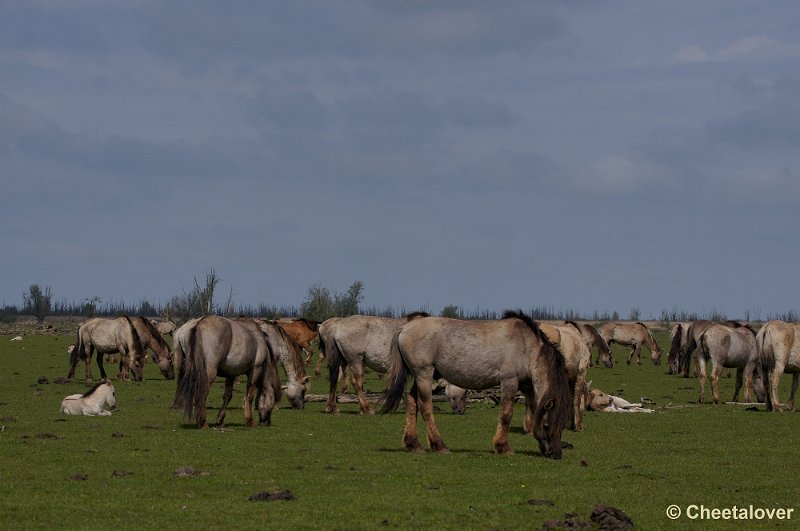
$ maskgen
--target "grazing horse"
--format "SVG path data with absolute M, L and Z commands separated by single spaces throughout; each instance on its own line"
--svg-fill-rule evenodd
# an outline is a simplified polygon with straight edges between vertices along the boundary
M 138 333 L 130 317 L 125 316 L 113 319 L 101 318 L 91 318 L 81 324 L 78 330 L 75 347 L 70 354 L 70 368 L 67 378 L 72 380 L 79 360 L 84 360 L 87 380 L 93 379 L 89 366 L 95 350 L 97 351 L 97 362 L 102 378 L 106 379 L 106 374 L 103 364 L 103 354 L 118 352 L 133 373 L 136 381 L 141 381 L 143 377 L 143 367 L 145 359 L 145 351 Z M 128 379 L 127 371 L 120 371 L 117 378 Z
M 681 353 L 688 343 L 688 334 L 690 323 L 686 322 L 678 322 L 673 325 L 670 332 L 670 347 L 667 358 L 669 367 L 668 374 L 679 374 L 680 370 L 681 357 Z
M 597 349 L 597 355 L 593 365 L 590 357 L 589 367 L 599 364 L 601 360 L 606 368 L 613 368 L 613 354 L 608 344 L 598 332 L 595 327 L 587 323 L 578 324 L 573 321 L 566 321 L 566 324 L 571 324 L 579 330 L 590 353 L 593 347 Z
M 173 358 L 169 347 L 158 327 L 149 319 L 141 316 L 130 318 L 141 340 L 144 351 L 148 349 L 152 351 L 152 361 L 157 364 L 163 376 L 168 380 L 173 380 L 175 377 L 173 363 Z M 121 361 L 121 370 L 127 370 L 123 366 Z
M 714 321 L 706 320 L 697 320 L 690 323 L 687 328 L 680 350 L 679 372 L 686 378 L 689 376 L 689 372 L 691 365 L 692 356 L 698 346 L 700 337 L 706 329 L 714 323 Z M 735 322 L 729 320 L 728 324 L 734 324 Z M 698 367 L 694 373 L 697 374 Z
M 794 410 L 794 399 L 800 377 L 800 322 L 792 324 L 777 320 L 773 320 L 768 322 L 761 328 L 756 336 L 758 355 L 764 379 L 768 386 L 766 398 L 767 410 L 772 411 L 780 411 L 784 409 L 778 398 L 778 387 L 782 375 L 785 373 L 793 375 L 789 399 L 785 407 L 790 411 Z
M 744 373 L 747 383 L 745 390 L 745 402 L 750 402 L 754 385 L 759 402 L 765 400 L 765 392 L 758 361 L 755 332 L 747 326 L 729 326 L 718 323 L 714 323 L 707 327 L 700 337 L 697 356 L 699 372 L 698 376 L 700 388 L 699 403 L 705 403 L 705 396 L 706 366 L 709 359 L 712 363 L 711 384 L 714 404 L 718 404 L 720 400 L 719 389 L 719 379 L 724 367 L 736 369 L 736 380 L 733 401 L 737 401 L 742 384 Z
M 388 372 L 391 364 L 390 350 L 392 339 L 404 324 L 419 317 L 427 317 L 427 313 L 417 312 L 400 319 L 359 315 L 340 318 L 331 318 L 322 323 L 319 328 L 320 350 L 328 360 L 329 370 L 329 395 L 325 411 L 334 414 L 340 413 L 337 403 L 337 387 L 340 371 L 350 368 L 359 403 L 361 415 L 372 414 L 372 409 L 367 402 L 363 388 L 364 366 L 380 373 Z
M 305 363 L 310 363 L 313 355 L 313 349 L 311 342 L 319 337 L 319 328 L 320 322 L 310 320 L 303 318 L 293 318 L 289 319 L 281 319 L 274 322 L 279 326 L 299 345 L 306 354 Z M 323 356 L 320 354 L 315 373 L 319 376 Z
M 188 322 L 174 333 L 175 355 L 179 363 L 177 387 L 172 407 L 183 407 L 186 417 L 196 419 L 198 428 L 206 428 L 206 402 L 211 384 L 217 376 L 225 377 L 225 388 L 222 406 L 217 417 L 217 426 L 223 426 L 227 407 L 232 396 L 234 383 L 237 376 L 244 374 L 247 379 L 247 389 L 243 405 L 246 426 L 256 426 L 252 413 L 253 402 L 257 401 L 260 424 L 269 426 L 273 408 L 282 395 L 276 360 L 259 325 L 253 319 L 233 320 L 213 315 L 209 315 Z
M 287 383 L 281 387 L 293 409 L 303 409 L 305 404 L 305 394 L 307 390 L 309 378 L 306 373 L 305 365 L 301 353 L 300 345 L 277 322 L 259 319 L 255 321 L 266 338 L 273 355 L 284 368 L 287 378 Z M 249 318 L 240 318 L 239 320 L 245 320 Z
M 579 325 L 569 320 L 565 325 L 553 325 L 541 322 L 536 323 L 549 341 L 558 346 L 559 350 L 564 357 L 568 376 L 568 381 L 572 397 L 569 427 L 575 431 L 583 431 L 583 421 L 582 394 L 586 381 L 586 374 L 591 361 L 591 352 L 586 344 Z M 526 410 L 524 429 L 526 433 L 530 433 L 532 419 L 529 414 L 533 408 L 529 406 Z
M 104 409 L 106 405 L 112 410 L 116 408 L 115 391 L 113 384 L 107 379 L 103 379 L 85 394 L 76 394 L 65 397 L 61 403 L 60 410 L 62 414 L 71 415 L 98 416 L 110 416 L 112 412 Z
M 613 343 L 630 346 L 631 350 L 626 363 L 630 364 L 634 356 L 636 356 L 638 365 L 641 365 L 641 350 L 642 346 L 646 346 L 651 352 L 651 359 L 655 365 L 660 365 L 662 353 L 661 349 L 656 342 L 647 327 L 641 322 L 630 323 L 626 322 L 613 322 L 602 325 L 598 331 L 599 335 L 604 339 L 609 346 Z
M 550 342 L 536 323 L 521 312 L 506 312 L 502 320 L 479 322 L 436 317 L 413 320 L 403 326 L 392 341 L 391 351 L 390 384 L 384 395 L 384 413 L 396 410 L 402 400 L 408 377 L 412 375 L 414 379 L 406 401 L 406 420 L 403 443 L 407 450 L 422 451 L 417 432 L 417 415 L 420 411 L 427 427 L 427 437 L 431 450 L 441 453 L 449 451 L 438 431 L 433 417 L 432 384 L 435 372 L 459 387 L 479 390 L 501 385 L 501 400 L 499 422 L 493 441 L 495 452 L 502 454 L 512 453 L 507 437 L 517 390 L 521 389 L 526 398 L 526 408 L 533 408 L 533 432 L 543 456 L 558 459 L 562 457 L 561 434 L 569 416 L 570 393 L 565 362 L 556 345 Z
M 163 321 L 165 320 L 150 319 L 150 321 L 162 335 L 171 335 L 177 329 L 176 325 L 173 321 L 169 320 Z

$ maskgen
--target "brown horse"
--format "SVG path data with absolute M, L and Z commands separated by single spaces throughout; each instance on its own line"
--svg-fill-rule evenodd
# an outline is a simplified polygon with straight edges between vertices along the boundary
M 765 400 L 765 393 L 759 365 L 756 344 L 756 334 L 752 329 L 746 326 L 732 326 L 714 323 L 707 327 L 700 337 L 697 358 L 698 362 L 700 391 L 699 402 L 704 404 L 705 398 L 706 365 L 708 360 L 712 362 L 711 384 L 714 403 L 720 403 L 719 384 L 719 378 L 724 368 L 736 368 L 736 380 L 733 401 L 737 402 L 744 375 L 747 382 L 745 389 L 745 402 L 750 402 L 754 385 L 759 402 Z
M 93 379 L 90 368 L 91 358 L 97 350 L 97 364 L 103 380 L 107 378 L 103 363 L 103 354 L 112 353 L 120 353 L 121 358 L 133 373 L 136 381 L 141 381 L 143 377 L 143 368 L 145 360 L 145 350 L 137 330 L 129 316 L 111 319 L 105 318 L 91 318 L 81 324 L 77 332 L 75 347 L 70 354 L 70 367 L 67 379 L 73 379 L 76 367 L 80 360 L 84 361 L 87 381 Z M 120 371 L 117 378 L 128 379 L 127 371 Z
M 179 364 L 179 370 L 176 392 L 172 407 L 183 407 L 186 418 L 195 418 L 198 428 L 206 428 L 206 400 L 212 383 L 217 376 L 225 377 L 225 387 L 222 406 L 219 411 L 216 425 L 223 426 L 228 404 L 233 394 L 233 386 L 237 375 L 247 375 L 246 393 L 243 405 L 246 426 L 255 426 L 252 411 L 254 400 L 258 406 L 260 425 L 270 425 L 273 408 L 282 395 L 276 360 L 269 346 L 266 337 L 256 322 L 251 319 L 234 320 L 212 315 L 188 321 L 174 333 L 175 355 Z
M 311 342 L 315 340 L 319 337 L 319 326 L 321 323 L 317 321 L 308 320 L 304 318 L 293 318 L 291 319 L 281 319 L 274 322 L 279 326 L 306 352 L 306 364 L 310 363 L 313 355 L 313 349 Z M 320 354 L 318 363 L 315 372 L 319 376 L 323 356 Z
M 392 339 L 402 326 L 411 320 L 429 315 L 421 312 L 415 312 L 401 319 L 358 315 L 341 318 L 331 318 L 322 323 L 319 328 L 320 351 L 328 359 L 329 371 L 329 397 L 327 402 L 326 411 L 335 414 L 339 413 L 337 402 L 337 385 L 341 370 L 351 369 L 353 382 L 358 398 L 361 414 L 372 414 L 372 409 L 367 402 L 363 387 L 364 366 L 380 373 L 388 372 L 391 364 L 390 348 Z
M 782 411 L 784 407 L 790 411 L 794 410 L 794 399 L 800 377 L 800 323 L 788 323 L 777 320 L 773 320 L 766 323 L 759 331 L 756 337 L 758 356 L 762 369 L 764 379 L 768 386 L 766 399 L 767 403 L 767 409 L 771 411 Z M 792 383 L 788 402 L 785 406 L 780 403 L 778 397 L 778 387 L 783 373 L 792 374 Z
M 254 320 L 265 335 L 272 353 L 283 367 L 287 377 L 287 383 L 282 387 L 292 408 L 297 409 L 303 409 L 305 402 L 305 394 L 307 390 L 309 378 L 306 373 L 305 365 L 302 358 L 300 346 L 286 330 L 276 321 L 258 319 Z M 249 318 L 239 318 L 244 320 Z
M 406 400 L 406 420 L 403 443 L 407 450 L 422 451 L 417 434 L 417 416 L 420 411 L 426 424 L 429 446 L 435 452 L 449 452 L 434 422 L 432 402 L 432 383 L 435 372 L 459 387 L 479 390 L 501 385 L 501 400 L 499 422 L 493 441 L 495 452 L 502 454 L 512 453 L 508 441 L 508 430 L 512 416 L 516 392 L 519 388 L 526 397 L 526 408 L 532 408 L 533 432 L 543 456 L 561 459 L 561 434 L 569 416 L 570 392 L 564 359 L 557 347 L 549 341 L 537 324 L 521 312 L 507 312 L 502 320 L 481 322 L 435 317 L 414 320 L 404 325 L 392 341 L 389 378 L 390 384 L 384 395 L 384 413 L 396 410 L 403 398 L 408 377 L 412 375 L 414 379 Z
M 636 356 L 638 365 L 641 365 L 641 350 L 642 346 L 646 346 L 651 352 L 651 359 L 655 365 L 660 365 L 661 361 L 662 351 L 654 339 L 647 327 L 642 322 L 612 322 L 602 325 L 598 331 L 599 335 L 604 339 L 609 346 L 613 343 L 630 346 L 631 350 L 626 363 L 630 364 L 634 356 Z

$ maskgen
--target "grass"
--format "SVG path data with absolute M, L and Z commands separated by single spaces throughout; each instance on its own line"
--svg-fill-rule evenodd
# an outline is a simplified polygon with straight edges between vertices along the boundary
M 800 509 L 794 442 L 800 416 L 793 413 L 772 414 L 739 406 L 697 405 L 697 380 L 665 375 L 665 368 L 644 360 L 642 365 L 589 369 L 594 386 L 637 402 L 642 395 L 657 401 L 657 414 L 586 414 L 583 433 L 565 432 L 564 439 L 574 445 L 559 462 L 542 458 L 533 439 L 521 431 L 522 407 L 517 405 L 509 439 L 516 454 L 497 457 L 490 448 L 498 411 L 490 404 L 469 404 L 466 416 L 451 415 L 445 402 L 436 420 L 451 454 L 409 454 L 401 449 L 403 414 L 360 416 L 357 404 L 341 404 L 341 416 L 325 415 L 323 402 L 308 403 L 304 410 L 290 410 L 283 400 L 271 427 L 245 428 L 240 407 L 242 386 L 238 384 L 224 430 L 198 430 L 169 408 L 175 388 L 149 362 L 144 383 L 116 382 L 118 409 L 111 417 L 62 417 L 57 411 L 62 397 L 86 389 L 81 381 L 60 386 L 55 380 L 66 375 L 68 336 L 28 336 L 16 343 L 0 335 L 0 511 L 3 529 L 92 529 L 107 528 L 374 529 L 382 527 L 412 529 L 537 529 L 549 520 L 564 520 L 568 512 L 585 521 L 597 503 L 622 508 L 641 529 L 730 529 L 791 528 L 800 516 L 781 522 L 669 520 L 664 513 L 669 505 L 784 507 Z M 247 501 L 253 493 L 290 490 L 296 500 L 259 502 Z M 210 419 L 221 401 L 222 385 L 212 387 Z M 722 398 L 732 397 L 733 379 L 722 378 Z M 327 392 L 323 377 L 312 377 L 314 394 Z M 178 478 L 175 471 L 190 465 L 198 475 Z M 378 392 L 383 383 L 371 377 L 366 386 Z M 531 504 L 528 500 L 549 500 L 553 505 Z M 615 348 L 616 360 L 624 359 L 624 350 Z M 783 398 L 788 391 L 788 376 L 780 392 Z M 665 348 L 667 337 L 656 337 Z M 37 384 L 43 375 L 50 383 Z

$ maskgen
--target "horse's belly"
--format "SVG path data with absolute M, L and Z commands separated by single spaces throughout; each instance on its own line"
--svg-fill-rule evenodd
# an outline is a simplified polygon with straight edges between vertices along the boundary
M 441 363 L 436 365 L 436 370 L 450 383 L 466 389 L 480 390 L 485 389 L 499 385 L 502 379 L 500 368 L 487 365 L 460 363 Z

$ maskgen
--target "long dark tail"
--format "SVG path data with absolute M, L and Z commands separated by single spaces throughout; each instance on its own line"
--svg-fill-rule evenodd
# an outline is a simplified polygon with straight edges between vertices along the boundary
M 684 378 L 688 377 L 690 369 L 692 354 L 696 348 L 697 344 L 694 338 L 694 331 L 691 325 L 688 332 L 688 341 L 686 346 L 680 353 L 680 360 L 679 371 L 683 376 Z
M 76 342 L 74 347 L 70 355 L 70 375 L 74 375 L 74 371 L 81 358 L 85 357 L 85 346 L 82 340 L 81 332 L 79 327 L 77 334 Z
M 391 343 L 390 356 L 390 368 L 387 377 L 389 384 L 385 391 L 382 399 L 383 405 L 381 413 L 387 413 L 396 411 L 402 401 L 405 391 L 407 381 L 410 375 L 410 369 L 403 358 L 401 350 L 399 346 L 399 333 L 394 335 Z
M 771 381 L 771 377 L 775 367 L 775 358 L 770 330 L 768 323 L 757 335 L 757 352 L 766 393 L 766 405 L 769 412 L 775 408 L 772 402 Z
M 334 337 L 325 337 L 327 334 L 319 333 L 319 342 L 320 350 L 325 358 L 328 360 L 329 374 L 329 383 L 332 389 L 337 385 L 339 376 L 340 370 L 346 368 L 347 362 L 342 354 Z
M 201 342 L 197 341 L 197 322 L 188 333 L 186 349 L 181 345 L 183 354 L 177 379 L 176 392 L 172 408 L 183 407 L 185 416 L 190 419 L 195 419 L 197 413 L 205 403 L 209 388 L 205 356 L 202 349 Z

